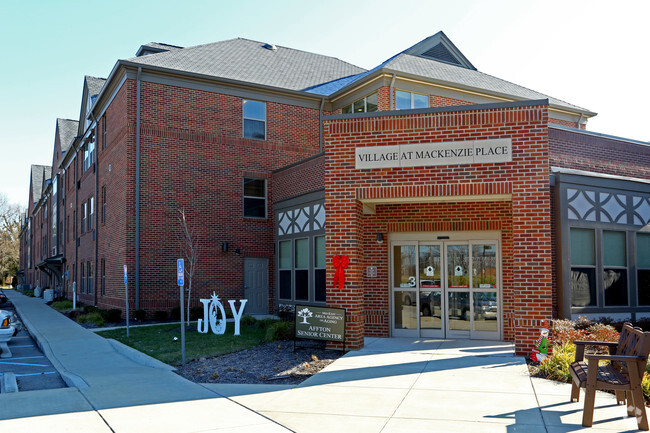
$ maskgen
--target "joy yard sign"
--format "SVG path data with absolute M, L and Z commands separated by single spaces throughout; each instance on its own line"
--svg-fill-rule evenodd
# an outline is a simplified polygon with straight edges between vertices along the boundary
M 355 151 L 355 169 L 363 169 L 413 167 L 465 164 L 478 164 L 508 162 L 512 161 L 512 142 L 510 138 L 503 138 L 499 139 L 491 139 L 434 143 L 421 143 L 398 145 L 357 147 Z
M 219 297 L 214 292 L 210 299 L 199 299 L 203 305 L 204 315 L 203 319 L 198 319 L 197 327 L 198 333 L 207 333 L 209 327 L 215 335 L 221 335 L 225 334 L 226 328 L 226 315 L 224 307 Z M 228 300 L 233 315 L 235 328 L 234 335 L 240 335 L 240 322 L 247 300 L 244 299 L 240 301 L 241 305 L 238 311 L 235 306 L 235 300 Z

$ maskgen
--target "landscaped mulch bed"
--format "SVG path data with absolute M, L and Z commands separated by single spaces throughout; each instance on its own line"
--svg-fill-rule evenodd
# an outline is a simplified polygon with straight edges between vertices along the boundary
M 177 373 L 189 380 L 199 383 L 281 384 L 298 384 L 310 377 L 343 355 L 343 351 L 329 350 L 317 347 L 304 347 L 301 342 L 293 352 L 294 345 L 292 341 L 276 341 L 226 355 L 210 358 L 205 358 L 187 363 L 177 369 Z

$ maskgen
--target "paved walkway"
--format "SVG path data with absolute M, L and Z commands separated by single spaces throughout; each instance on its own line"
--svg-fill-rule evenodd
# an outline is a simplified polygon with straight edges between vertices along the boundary
M 128 349 L 117 348 L 108 341 L 71 321 L 45 304 L 42 299 L 30 298 L 13 291 L 5 290 L 27 328 L 70 387 L 63 389 L 0 394 L 0 431 L 13 433 L 42 431 L 53 432 L 202 432 L 212 431 L 235 432 L 288 432 L 289 430 L 259 414 L 202 386 L 186 380 L 176 374 L 166 365 L 136 353 L 128 358 Z
M 612 395 L 598 393 L 593 429 L 581 428 L 582 403 L 568 403 L 570 386 L 529 377 L 524 359 L 513 355 L 513 346 L 507 343 L 459 340 L 367 339 L 364 349 L 349 353 L 299 386 L 192 384 L 146 356 L 128 353 L 67 319 L 38 300 L 6 290 L 32 333 L 66 380 L 78 387 L 59 390 L 34 391 L 0 395 L 0 431 L 23 432 L 43 431 L 52 432 L 260 432 L 379 432 L 383 433 L 432 431 L 441 432 L 563 432 L 590 431 L 595 433 L 636 431 L 636 420 L 626 417 L 625 407 L 616 405 Z

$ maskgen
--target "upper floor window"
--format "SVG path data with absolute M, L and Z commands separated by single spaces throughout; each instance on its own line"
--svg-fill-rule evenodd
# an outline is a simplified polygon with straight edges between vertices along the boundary
M 638 293 L 639 305 L 650 305 L 650 234 L 646 233 L 638 233 L 636 240 L 636 252 L 637 274 L 637 291 Z
M 244 178 L 243 191 L 243 198 L 244 206 L 243 213 L 245 217 L 262 218 L 266 217 L 266 179 L 258 179 Z
M 81 204 L 81 233 L 85 233 L 87 225 L 87 205 L 85 202 Z
M 406 109 L 429 108 L 429 99 L 427 95 L 397 90 L 396 93 L 396 109 L 399 110 Z
M 102 149 L 105 149 L 107 145 L 107 116 L 106 113 L 103 117 L 103 132 Z
M 345 114 L 349 113 L 370 112 L 376 112 L 378 108 L 377 94 L 376 92 L 358 100 L 353 103 L 342 108 L 342 113 Z
M 88 224 L 88 231 L 91 231 L 93 228 L 94 222 L 93 224 L 94 216 L 94 197 L 91 197 L 88 202 L 89 213 Z
M 243 136 L 247 138 L 261 139 L 266 140 L 266 103 L 264 102 L 249 100 L 243 100 Z
M 101 197 L 102 201 L 101 206 L 102 204 L 101 212 L 101 216 L 102 214 L 101 220 L 102 224 L 105 224 L 106 220 L 106 202 L 107 198 L 106 191 L 106 186 L 102 186 L 102 195 Z
M 84 148 L 83 171 L 86 171 L 92 164 L 94 160 L 95 148 L 95 143 L 94 137 L 85 144 Z

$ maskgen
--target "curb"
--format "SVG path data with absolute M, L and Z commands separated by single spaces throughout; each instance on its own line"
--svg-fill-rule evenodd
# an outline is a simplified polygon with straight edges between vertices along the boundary
M 12 372 L 2 373 L 2 378 L 1 393 L 11 393 L 18 392 L 18 388 L 15 373 Z
M 114 349 L 117 352 L 129 359 L 141 365 L 153 368 L 161 369 L 169 371 L 176 371 L 176 368 L 141 352 L 114 339 L 106 339 Z
M 12 304 L 20 316 L 21 321 L 40 349 L 50 361 L 62 378 L 68 387 L 75 387 L 79 389 L 84 389 L 90 386 L 79 376 L 66 370 L 53 353 L 48 341 L 36 330 L 29 319 L 24 315 L 22 313 L 16 303 Z

